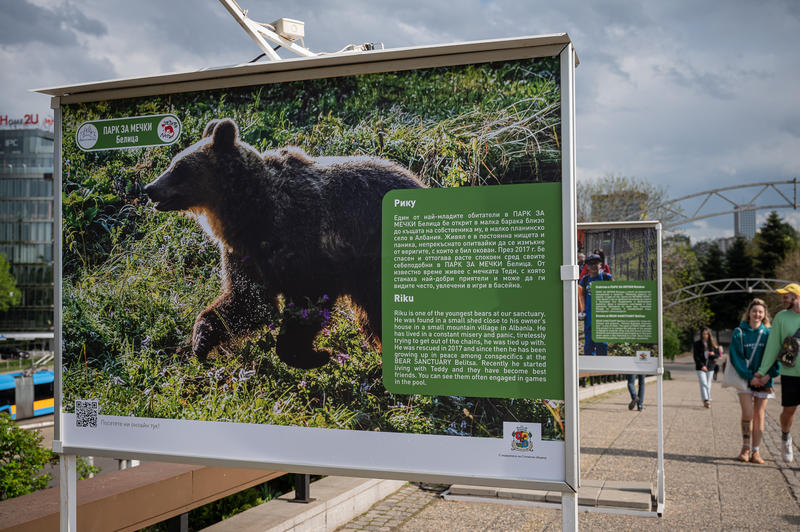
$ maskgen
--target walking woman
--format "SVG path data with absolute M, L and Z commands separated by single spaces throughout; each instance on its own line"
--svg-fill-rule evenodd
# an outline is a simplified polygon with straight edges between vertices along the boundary
M 759 452 L 764 426 L 764 416 L 768 398 L 774 398 L 772 377 L 764 386 L 754 388 L 749 384 L 761 363 L 769 332 L 771 322 L 767 306 L 763 300 L 756 298 L 749 305 L 739 325 L 734 331 L 731 339 L 729 360 L 738 375 L 748 383 L 747 389 L 737 391 L 741 409 L 741 429 L 743 441 L 743 447 L 738 457 L 739 461 L 761 464 L 765 463 Z M 777 363 L 770 368 L 769 375 L 773 377 L 778 375 Z M 751 431 L 752 433 L 752 451 L 751 448 Z
M 700 330 L 700 338 L 694 343 L 693 350 L 693 354 L 697 373 L 700 385 L 701 399 L 706 408 L 711 408 L 711 386 L 713 379 L 713 375 L 716 363 L 722 355 L 722 349 L 718 345 L 714 339 L 710 329 L 704 326 Z

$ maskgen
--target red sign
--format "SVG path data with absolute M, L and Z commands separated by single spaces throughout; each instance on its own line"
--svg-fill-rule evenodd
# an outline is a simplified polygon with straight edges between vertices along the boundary
M 52 117 L 42 117 L 40 121 L 40 113 L 28 113 L 20 117 L 15 117 L 7 115 L 0 115 L 0 128 L 30 128 L 53 129 L 54 123 Z

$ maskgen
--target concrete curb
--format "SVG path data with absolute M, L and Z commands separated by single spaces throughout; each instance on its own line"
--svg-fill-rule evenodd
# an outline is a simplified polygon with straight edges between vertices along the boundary
M 580 400 L 586 399 L 621 389 L 627 389 L 627 381 L 617 381 L 615 382 L 605 383 L 583 388 L 579 388 L 578 396 Z M 650 376 L 645 378 L 645 383 L 655 383 L 658 377 L 654 376 Z
M 313 499 L 309 504 L 289 502 L 295 497 L 292 492 L 236 515 L 205 529 L 209 532 L 275 532 L 309 530 L 322 531 L 332 531 L 368 510 L 373 504 L 385 498 L 405 485 L 406 481 L 370 479 L 348 477 L 328 476 L 311 484 L 310 494 Z

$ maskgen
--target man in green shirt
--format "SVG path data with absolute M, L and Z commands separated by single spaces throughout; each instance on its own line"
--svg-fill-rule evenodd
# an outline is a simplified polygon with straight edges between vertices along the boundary
M 775 317 L 765 349 L 764 355 L 761 363 L 751 382 L 752 386 L 763 386 L 769 379 L 768 370 L 776 361 L 782 344 L 785 338 L 792 336 L 800 329 L 800 285 L 793 282 L 783 288 L 775 291 L 781 295 L 785 310 L 780 311 Z M 793 461 L 793 446 L 790 431 L 795 413 L 800 402 L 800 363 L 788 368 L 784 363 L 780 368 L 782 395 L 781 403 L 783 408 L 780 417 L 780 421 L 782 433 L 782 459 L 789 464 Z

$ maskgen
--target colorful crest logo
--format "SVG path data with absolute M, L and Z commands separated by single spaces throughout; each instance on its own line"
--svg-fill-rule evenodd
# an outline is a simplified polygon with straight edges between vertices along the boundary
M 532 439 L 532 433 L 524 426 L 518 426 L 512 433 L 512 450 L 525 452 L 533 450 Z

